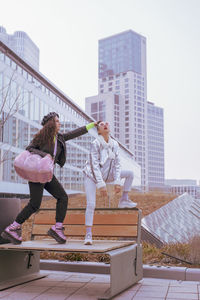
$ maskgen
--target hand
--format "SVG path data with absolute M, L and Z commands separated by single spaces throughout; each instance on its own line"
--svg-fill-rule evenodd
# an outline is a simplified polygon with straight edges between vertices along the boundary
M 101 121 L 98 121 L 94 122 L 95 127 L 99 127 L 98 126 Z
M 114 187 L 115 193 L 118 194 L 121 190 L 121 186 L 116 184 Z
M 107 189 L 106 187 L 101 187 L 99 190 L 101 196 L 103 197 L 107 197 L 108 196 Z

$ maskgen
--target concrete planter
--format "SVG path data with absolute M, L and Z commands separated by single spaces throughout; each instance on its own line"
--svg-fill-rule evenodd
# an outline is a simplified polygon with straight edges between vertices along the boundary
M 7 226 L 14 221 L 18 213 L 20 212 L 21 208 L 21 203 L 20 199 L 16 198 L 0 198 L 0 235 L 6 226 Z M 8 241 L 4 239 L 0 236 L 0 244 L 7 243 Z

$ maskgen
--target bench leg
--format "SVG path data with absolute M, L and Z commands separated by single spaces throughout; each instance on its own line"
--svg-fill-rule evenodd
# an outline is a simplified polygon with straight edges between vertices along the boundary
M 0 250 L 0 291 L 29 281 L 41 278 L 46 276 L 40 274 L 40 253 L 37 251 L 16 251 L 4 250 Z
M 125 248 L 114 250 L 107 253 L 110 255 L 110 289 L 101 297 L 98 299 L 110 299 L 125 290 L 131 286 L 135 283 L 142 279 L 143 275 L 142 266 L 142 248 L 136 245 L 132 245 Z

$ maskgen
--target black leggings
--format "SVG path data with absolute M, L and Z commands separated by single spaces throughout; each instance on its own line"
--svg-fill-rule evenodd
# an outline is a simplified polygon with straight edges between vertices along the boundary
M 67 209 L 68 201 L 68 197 L 64 189 L 60 183 L 54 175 L 51 181 L 44 184 L 40 183 L 37 183 L 29 182 L 30 195 L 30 199 L 29 202 L 24 208 L 18 215 L 15 221 L 21 224 L 40 208 L 41 203 L 44 189 L 48 191 L 51 195 L 57 199 L 56 210 L 56 222 L 60 222 L 62 223 L 65 217 Z

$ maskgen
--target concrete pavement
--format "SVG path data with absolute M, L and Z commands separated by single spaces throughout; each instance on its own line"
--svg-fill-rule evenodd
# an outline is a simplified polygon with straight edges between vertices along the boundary
M 94 300 L 105 292 L 109 287 L 109 275 L 101 274 L 78 273 L 55 271 L 41 271 L 48 276 L 44 278 L 5 290 L 0 292 L 0 300 L 57 300 Z M 179 300 L 183 299 L 192 300 L 200 300 L 200 277 L 198 281 L 187 281 L 151 278 L 143 278 L 141 281 L 119 295 L 113 298 L 116 300 L 160 300 L 170 300 L 174 299 Z

